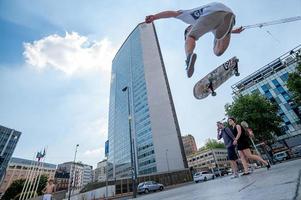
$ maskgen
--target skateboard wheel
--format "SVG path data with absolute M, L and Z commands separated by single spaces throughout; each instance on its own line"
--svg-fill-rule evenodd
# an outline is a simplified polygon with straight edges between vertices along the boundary
M 240 76 L 240 74 L 241 73 L 237 72 L 236 71 L 235 76 Z
M 210 95 L 215 96 L 218 94 L 216 92 L 211 92 L 213 93 Z

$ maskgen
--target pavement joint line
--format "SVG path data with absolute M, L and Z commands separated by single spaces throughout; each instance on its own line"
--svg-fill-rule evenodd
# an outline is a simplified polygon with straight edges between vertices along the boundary
M 301 179 L 301 170 L 299 170 L 299 172 L 297 182 L 295 193 L 293 200 L 297 200 L 298 196 L 299 196 L 300 198 L 301 194 L 298 193 L 301 191 L 299 191 L 301 187 L 300 183 Z
M 241 188 L 238 192 L 240 192 L 250 186 L 256 182 L 256 180 L 254 180 L 254 181 L 247 185 Z

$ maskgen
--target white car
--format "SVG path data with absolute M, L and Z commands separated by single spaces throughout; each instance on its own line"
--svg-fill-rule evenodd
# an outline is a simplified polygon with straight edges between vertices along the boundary
M 277 162 L 281 162 L 287 160 L 289 158 L 287 153 L 284 151 L 282 152 L 280 152 L 273 155 L 274 161 Z
M 212 179 L 214 179 L 215 175 L 214 177 L 214 174 L 211 173 L 206 171 L 202 171 L 204 172 L 199 172 L 195 173 L 193 177 L 194 181 L 194 182 L 198 183 L 200 181 L 206 181 Z

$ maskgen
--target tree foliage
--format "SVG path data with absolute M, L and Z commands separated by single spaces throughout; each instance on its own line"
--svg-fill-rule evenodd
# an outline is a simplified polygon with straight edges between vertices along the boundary
M 20 179 L 13 181 L 9 188 L 6 190 L 2 198 L 3 199 L 8 199 L 6 200 L 14 199 L 17 195 L 21 193 L 23 186 L 25 182 L 25 179 Z
M 223 142 L 220 142 L 214 139 L 207 139 L 205 144 L 201 149 L 205 150 L 208 149 L 221 148 L 225 148 L 225 146 Z
M 289 90 L 293 95 L 293 98 L 297 105 L 300 106 L 301 104 L 301 55 L 298 55 L 297 58 L 297 63 L 298 65 L 295 72 L 290 73 L 289 76 L 287 83 L 287 86 Z
M 13 181 L 11 185 L 9 187 L 5 192 L 2 198 L 3 199 L 8 199 L 6 200 L 14 199 L 18 199 L 18 198 L 20 195 L 25 182 L 25 179 L 19 179 L 14 181 Z M 38 195 L 42 195 L 42 191 L 45 187 L 47 183 L 48 177 L 45 175 L 41 175 L 38 187 L 37 192 Z M 34 180 L 31 184 L 35 182 L 37 180 Z M 31 187 L 33 187 L 32 185 Z
M 277 114 L 278 107 L 274 104 L 268 100 L 262 95 L 258 93 L 243 96 L 241 95 L 236 98 L 232 104 L 226 104 L 225 107 L 226 115 L 236 118 L 238 123 L 245 121 L 248 123 L 250 128 L 252 128 L 255 135 L 255 141 L 259 142 L 273 139 L 273 134 L 279 135 L 280 131 L 279 127 L 282 120 Z

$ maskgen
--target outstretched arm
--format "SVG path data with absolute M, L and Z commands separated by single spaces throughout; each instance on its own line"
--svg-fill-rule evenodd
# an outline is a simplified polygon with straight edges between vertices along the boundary
M 232 33 L 240 33 L 245 30 L 242 26 L 241 27 L 233 29 L 231 32 Z
M 179 11 L 165 11 L 152 15 L 146 16 L 145 21 L 147 23 L 151 23 L 155 20 L 159 19 L 166 18 L 176 17 L 181 14 Z

